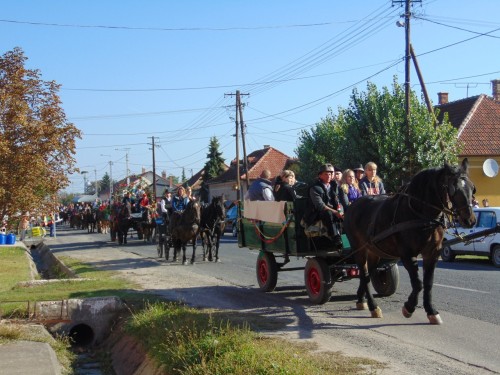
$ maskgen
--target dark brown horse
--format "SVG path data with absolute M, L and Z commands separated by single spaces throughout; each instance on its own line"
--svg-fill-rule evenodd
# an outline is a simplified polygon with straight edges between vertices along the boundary
M 212 200 L 210 204 L 202 209 L 201 215 L 200 234 L 203 250 L 203 260 L 212 261 L 214 256 L 217 263 L 219 259 L 218 253 L 220 244 L 220 238 L 224 232 L 225 220 L 225 213 L 224 200 L 223 196 L 217 196 L 212 198 Z
M 191 259 L 191 263 L 192 265 L 195 261 L 196 242 L 200 223 L 200 204 L 195 201 L 189 201 L 189 202 L 186 208 L 181 214 L 174 212 L 171 219 L 171 231 L 174 249 L 173 262 L 177 261 L 177 255 L 182 247 L 183 253 L 183 258 L 182 260 L 183 264 L 187 264 L 186 255 L 186 247 L 188 242 L 192 240 L 193 247 L 193 251 Z M 168 253 L 166 257 L 168 260 Z
M 156 225 L 155 217 L 156 215 L 156 208 L 153 206 L 149 206 L 144 209 L 142 215 L 142 219 L 140 223 L 139 223 L 143 234 L 143 238 L 144 242 L 152 242 L 153 238 L 153 233 L 155 229 Z
M 357 304 L 358 309 L 366 308 L 365 297 L 372 317 L 382 317 L 382 313 L 373 298 L 370 283 L 370 272 L 375 272 L 374 268 L 381 259 L 395 259 L 400 258 L 410 277 L 412 291 L 402 309 L 403 315 L 409 319 L 415 310 L 418 300 L 418 296 L 423 287 L 423 305 L 431 324 L 441 324 L 442 320 L 432 303 L 432 290 L 434 273 L 442 245 L 446 215 L 455 215 L 463 227 L 472 227 L 476 220 L 471 204 L 474 187 L 468 176 L 468 162 L 466 158 L 460 167 L 453 167 L 445 164 L 443 168 L 436 168 L 424 170 L 414 176 L 410 182 L 393 196 L 364 196 L 353 203 L 346 212 L 344 222 L 344 229 L 349 239 L 355 260 L 360 269 L 360 283 L 357 295 L 358 299 Z M 418 274 L 418 264 L 417 257 L 420 253 L 423 260 L 423 286 Z

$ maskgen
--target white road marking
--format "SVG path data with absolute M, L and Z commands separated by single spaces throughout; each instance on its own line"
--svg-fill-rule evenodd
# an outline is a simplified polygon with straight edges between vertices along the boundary
M 486 294 L 490 294 L 490 292 L 477 290 L 475 289 L 471 289 L 458 287 L 446 285 L 434 283 L 433 285 L 448 288 L 461 290 L 474 292 Z

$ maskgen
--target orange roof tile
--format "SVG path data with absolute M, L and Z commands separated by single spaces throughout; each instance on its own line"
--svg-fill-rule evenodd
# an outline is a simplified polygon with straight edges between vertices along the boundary
M 487 156 L 500 155 L 500 102 L 499 102 L 483 94 L 481 95 L 448 103 L 437 106 L 441 111 L 439 118 L 441 122 L 444 113 L 448 113 L 449 119 L 453 126 L 459 130 L 458 139 L 465 145 L 460 156 Z

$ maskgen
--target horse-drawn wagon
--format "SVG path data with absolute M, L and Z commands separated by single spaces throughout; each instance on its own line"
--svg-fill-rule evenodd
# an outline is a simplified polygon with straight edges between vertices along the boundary
M 360 270 L 354 261 L 349 243 L 346 236 L 342 235 L 343 248 L 339 249 L 335 247 L 332 241 L 322 233 L 320 225 L 315 228 L 305 228 L 301 223 L 306 204 L 306 199 L 300 198 L 293 202 L 279 202 L 247 201 L 239 204 L 238 235 L 238 246 L 260 250 L 256 263 L 256 269 L 257 281 L 260 289 L 265 292 L 272 292 L 276 286 L 279 272 L 300 270 L 304 270 L 304 277 L 307 294 L 313 303 L 322 304 L 328 301 L 332 294 L 333 285 L 337 282 L 347 281 L 359 277 Z M 399 272 L 395 259 L 380 260 L 376 268 L 370 273 L 373 286 L 380 296 L 389 296 L 396 292 L 399 282 Z M 286 267 L 291 257 L 305 258 L 306 262 L 305 267 Z

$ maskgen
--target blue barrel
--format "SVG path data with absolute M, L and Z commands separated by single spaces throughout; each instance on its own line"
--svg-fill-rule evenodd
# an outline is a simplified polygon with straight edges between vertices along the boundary
M 16 237 L 15 234 L 11 233 L 6 236 L 6 244 L 9 245 L 14 245 L 16 241 Z
M 2 233 L 0 233 L 0 245 L 5 245 L 6 243 L 6 235 Z

